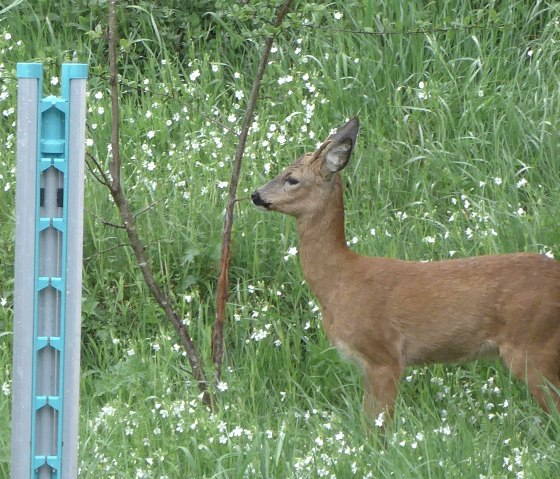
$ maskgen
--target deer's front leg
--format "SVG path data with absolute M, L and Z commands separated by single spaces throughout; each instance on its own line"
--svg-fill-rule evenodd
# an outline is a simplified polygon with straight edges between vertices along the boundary
M 383 426 L 388 419 L 392 418 L 394 410 L 394 405 L 398 391 L 398 385 L 403 369 L 398 363 L 386 365 L 376 365 L 366 364 L 364 367 L 364 412 L 370 420 L 374 422 L 379 426 Z

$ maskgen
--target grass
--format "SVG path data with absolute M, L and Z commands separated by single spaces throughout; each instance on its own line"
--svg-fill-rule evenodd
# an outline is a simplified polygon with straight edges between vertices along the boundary
M 202 406 L 185 370 L 186 361 L 169 327 L 142 282 L 123 234 L 99 221 L 118 221 L 107 192 L 88 174 L 86 195 L 80 455 L 80 477 L 135 478 L 301 478 L 305 477 L 554 478 L 560 476 L 560 452 L 557 445 L 560 417 L 541 413 L 526 390 L 498 364 L 481 362 L 460 366 L 417 368 L 405 372 L 395 418 L 383 438 L 376 427 L 366 433 L 361 412 L 361 380 L 355 368 L 339 357 L 323 335 L 315 299 L 304 284 L 294 247 L 298 245 L 291 219 L 259 213 L 248 201 L 240 202 L 236 214 L 225 375 L 217 393 L 220 407 L 211 413 Z M 311 9 L 306 17 L 321 29 L 296 25 L 277 40 L 249 141 L 239 196 L 246 196 L 303 152 L 312 148 L 347 118 L 359 114 L 362 127 L 357 149 L 346 174 L 347 238 L 360 253 L 422 260 L 516 251 L 559 254 L 559 99 L 560 8 L 552 2 L 431 2 L 410 2 L 405 10 L 398 1 L 338 2 Z M 126 187 L 139 218 L 141 231 L 159 279 L 171 287 L 203 356 L 208 359 L 225 193 L 243 112 L 258 57 L 259 39 L 230 41 L 244 23 L 237 17 L 223 16 L 224 25 L 186 22 L 181 41 L 174 37 L 182 11 L 169 16 L 166 8 L 140 4 L 142 8 L 121 11 L 122 141 Z M 106 162 L 110 127 L 103 5 L 73 3 L 74 11 L 46 1 L 24 2 L 0 20 L 1 90 L 0 216 L 5 226 L 0 232 L 0 384 L 0 414 L 7 418 L 10 406 L 14 199 L 16 62 L 37 60 L 46 64 L 45 88 L 57 92 L 51 81 L 62 61 L 81 60 L 91 65 L 88 93 L 88 151 Z M 9 422 L 0 424 L 0 472 L 6 476 L 9 464 Z M 340 31 L 359 31 L 429 31 L 423 34 L 377 36 Z

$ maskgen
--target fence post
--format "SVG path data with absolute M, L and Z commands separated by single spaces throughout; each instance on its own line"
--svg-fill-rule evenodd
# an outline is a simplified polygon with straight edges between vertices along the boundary
M 79 407 L 79 369 L 80 353 L 84 159 L 85 149 L 85 96 L 87 65 L 69 64 L 62 65 L 62 96 L 39 99 L 42 87 L 42 65 L 22 63 L 17 66 L 18 82 L 15 267 L 13 369 L 12 446 L 11 479 L 71 479 L 77 477 L 77 454 Z

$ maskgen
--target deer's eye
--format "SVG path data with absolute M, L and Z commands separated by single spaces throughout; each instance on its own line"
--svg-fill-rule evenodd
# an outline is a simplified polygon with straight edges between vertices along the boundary
M 291 185 L 295 185 L 299 183 L 299 179 L 298 181 L 296 178 L 289 176 L 290 177 L 286 178 L 286 182 Z

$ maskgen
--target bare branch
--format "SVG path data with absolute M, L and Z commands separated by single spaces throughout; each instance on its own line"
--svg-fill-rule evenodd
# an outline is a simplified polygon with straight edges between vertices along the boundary
M 233 166 L 223 228 L 220 267 L 217 296 L 216 317 L 212 338 L 212 357 L 214 365 L 214 377 L 216 382 L 220 380 L 223 357 L 223 332 L 226 313 L 226 305 L 228 296 L 229 280 L 229 268 L 231 257 L 231 242 L 234 208 L 236 201 L 236 193 L 240 175 L 241 165 L 250 126 L 252 122 L 261 83 L 268 61 L 269 54 L 273 43 L 273 37 L 268 37 L 265 41 L 263 50 L 249 98 L 240 135 Z M 273 26 L 280 27 L 294 0 L 286 0 L 278 12 Z
M 109 61 L 112 113 L 110 173 L 111 177 L 109 187 L 110 192 L 117 207 L 137 262 L 145 282 L 151 293 L 174 327 L 179 337 L 190 364 L 192 374 L 202 394 L 202 400 L 207 406 L 212 406 L 212 399 L 209 392 L 203 365 L 196 347 L 190 336 L 187 326 L 177 312 L 172 296 L 167 293 L 157 284 L 145 253 L 145 247 L 140 238 L 136 227 L 135 216 L 131 212 L 130 205 L 121 184 L 120 130 L 119 93 L 117 57 L 116 6 L 118 0 L 109 0 Z
M 110 180 L 106 174 L 96 158 L 92 155 L 90 153 L 86 153 L 86 161 L 87 167 L 90 172 L 98 182 L 105 186 L 110 187 Z M 94 164 L 95 168 L 90 165 L 90 162 Z

